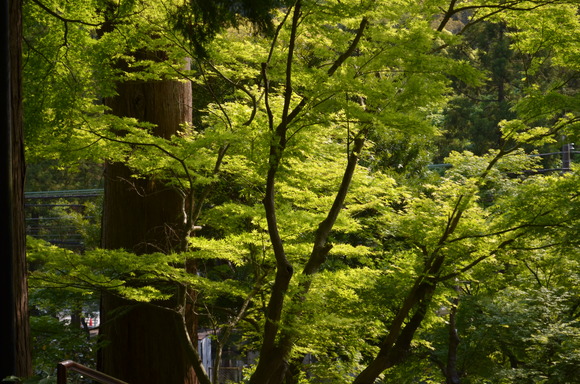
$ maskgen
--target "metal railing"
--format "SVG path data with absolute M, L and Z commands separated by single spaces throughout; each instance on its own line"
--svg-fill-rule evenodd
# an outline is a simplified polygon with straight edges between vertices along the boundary
M 87 189 L 83 190 L 70 190 L 25 192 L 25 218 L 27 235 L 44 240 L 58 246 L 76 251 L 82 251 L 86 246 L 84 237 L 80 230 L 80 220 L 98 225 L 98 217 L 94 216 L 95 212 L 91 213 L 87 212 L 88 202 L 99 204 L 99 200 L 103 195 L 103 189 Z
M 85 366 L 70 360 L 66 360 L 58 363 L 57 368 L 57 384 L 67 384 L 67 374 L 69 370 L 74 371 L 98 381 L 99 382 L 105 384 L 129 384 L 125 382 L 105 374 L 99 371 L 94 370 Z
M 25 198 L 30 199 L 44 199 L 67 198 L 85 198 L 102 196 L 104 193 L 104 189 L 83 189 L 79 190 L 64 190 L 42 191 L 25 191 Z

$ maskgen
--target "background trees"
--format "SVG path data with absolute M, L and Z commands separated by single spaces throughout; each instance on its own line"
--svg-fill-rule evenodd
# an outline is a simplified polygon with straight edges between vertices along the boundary
M 516 315 L 508 323 L 496 320 L 505 315 L 493 302 L 507 300 L 522 313 L 538 311 L 543 301 L 558 291 L 576 292 L 573 278 L 539 293 L 531 303 L 522 301 L 520 293 L 558 273 L 549 266 L 563 258 L 574 265 L 578 217 L 577 174 L 543 175 L 530 151 L 557 145 L 563 134 L 568 140 L 578 132 L 575 49 L 565 40 L 556 40 L 557 24 L 577 31 L 576 4 L 565 2 L 422 2 L 297 2 L 271 10 L 272 19 L 256 32 L 246 11 L 220 14 L 235 27 L 206 31 L 211 39 L 192 41 L 204 24 L 197 18 L 209 11 L 200 4 L 121 4 L 105 13 L 82 7 L 61 8 L 47 23 L 37 2 L 29 10 L 29 62 L 48 80 L 41 90 L 34 81 L 27 82 L 31 111 L 30 131 L 37 137 L 56 137 L 46 147 L 30 139 L 31 152 L 57 154 L 61 162 L 90 158 L 109 162 L 102 246 L 109 248 L 48 260 L 33 276 L 35 281 L 102 291 L 122 304 L 102 307 L 105 333 L 123 327 L 102 351 L 105 371 L 129 379 L 138 369 L 115 369 L 113 350 L 125 351 L 122 339 L 130 334 L 137 340 L 182 340 L 182 349 L 172 347 L 203 383 L 218 380 L 205 374 L 195 346 L 195 323 L 214 332 L 218 350 L 238 334 L 243 351 L 260 351 L 260 357 L 247 374 L 249 383 L 320 381 L 368 383 L 408 378 L 451 382 L 530 375 L 540 371 L 550 380 L 565 380 L 575 360 L 575 346 L 561 343 L 562 335 L 575 333 L 575 292 L 552 308 L 562 328 L 537 335 L 546 320 L 526 324 Z M 170 378 L 159 363 L 141 363 L 135 356 L 154 357 L 148 347 L 123 356 L 140 367 L 140 383 L 156 377 L 175 383 L 193 378 Z M 556 370 L 541 365 L 540 346 L 549 343 L 557 352 Z M 424 168 L 429 151 L 453 168 L 439 175 Z M 464 134 L 467 125 L 487 129 L 483 139 Z M 493 341 L 483 345 L 480 331 L 493 328 Z M 445 129 L 447 142 L 437 151 L 432 144 Z M 528 333 L 505 335 L 511 325 Z M 150 313 L 163 313 L 163 322 L 153 322 Z M 534 339 L 534 347 L 520 348 L 519 342 Z M 155 110 L 174 120 L 150 118 Z M 477 351 L 488 351 L 483 359 L 472 358 Z M 485 30 L 492 39 L 477 40 Z

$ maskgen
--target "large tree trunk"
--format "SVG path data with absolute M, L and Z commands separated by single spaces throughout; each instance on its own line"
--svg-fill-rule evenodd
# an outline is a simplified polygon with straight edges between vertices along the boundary
M 113 376 L 134 384 L 160 383 L 179 384 L 196 382 L 192 365 L 182 347 L 182 341 L 175 326 L 175 320 L 171 313 L 159 309 L 154 306 L 134 303 L 106 293 L 101 300 L 101 334 L 106 344 L 99 353 L 99 369 Z M 106 164 L 105 177 L 105 199 L 103 215 L 102 246 L 108 249 L 122 248 L 140 254 L 176 250 L 180 243 L 180 231 L 183 225 L 182 212 L 182 197 L 174 190 L 165 186 L 162 180 L 131 178 L 131 170 L 121 163 Z M 191 86 L 187 83 L 169 80 L 152 82 L 129 82 L 118 85 L 118 96 L 106 101 L 114 115 L 133 117 L 158 125 L 153 134 L 167 138 L 178 131 L 180 124 L 191 122 Z M 189 321 L 193 341 L 197 340 L 194 321 Z
M 21 0 L 2 1 L 0 12 L 0 49 L 2 50 L 0 67 L 1 85 L 0 107 L 2 134 L 0 138 L 1 167 L 0 198 L 0 215 L 3 223 L 0 237 L 2 264 L 0 279 L 0 288 L 5 295 L 2 304 L 2 311 L 6 321 L 0 331 L 1 348 L 0 371 L 0 379 L 10 375 L 28 377 L 32 375 L 29 320 L 28 314 L 27 276 L 25 245 L 24 204 L 24 159 L 21 78 L 21 51 L 22 31 L 21 14 L 22 4 Z

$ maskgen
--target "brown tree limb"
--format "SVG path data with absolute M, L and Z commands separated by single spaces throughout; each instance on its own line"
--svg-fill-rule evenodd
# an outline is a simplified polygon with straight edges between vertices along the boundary
M 88 26 L 99 27 L 105 24 L 105 22 L 99 23 L 92 23 L 88 22 L 78 19 L 71 19 L 67 18 L 56 12 L 52 10 L 45 5 L 39 0 L 32 0 L 33 2 L 34 3 L 46 12 L 52 16 L 60 20 L 66 24 L 67 23 L 76 23 Z
M 254 373 L 250 379 L 250 383 L 268 383 L 273 373 L 283 368 L 280 364 L 282 359 L 274 352 L 276 348 L 276 337 L 279 331 L 280 321 L 285 299 L 286 292 L 293 274 L 293 268 L 286 256 L 282 240 L 278 229 L 275 200 L 275 183 L 278 170 L 286 144 L 286 139 L 288 116 L 291 101 L 292 83 L 291 75 L 294 46 L 301 10 L 301 0 L 297 0 L 294 6 L 291 30 L 291 41 L 287 60 L 284 103 L 282 118 L 271 139 L 269 158 L 269 164 L 266 182 L 266 189 L 263 201 L 270 240 L 273 249 L 276 262 L 276 271 L 274 283 L 266 311 L 266 317 L 260 354 L 260 359 Z M 263 64 L 262 69 L 263 75 L 266 75 L 267 64 Z M 268 114 L 271 128 L 273 117 L 270 110 Z
M 277 226 L 274 200 L 275 192 L 274 188 L 277 169 L 287 142 L 288 126 L 308 104 L 307 98 L 303 98 L 294 108 L 290 109 L 292 92 L 292 65 L 294 46 L 301 13 L 301 1 L 298 0 L 294 6 L 289 52 L 287 57 L 284 102 L 281 122 L 276 127 L 270 148 L 270 163 L 266 185 L 266 191 L 263 203 L 265 208 L 271 243 L 273 247 L 277 266 L 276 275 L 272 292 L 266 312 L 266 322 L 264 330 L 264 338 L 260 352 L 260 358 L 255 372 L 249 383 L 271 384 L 279 383 L 285 375 L 288 365 L 286 360 L 292 348 L 293 337 L 287 332 L 282 335 L 280 343 L 276 346 L 276 339 L 279 334 L 281 316 L 286 291 L 293 273 L 292 265 L 287 260 Z M 310 263 L 305 269 L 308 273 L 315 273 L 323 261 L 330 248 L 327 244 L 328 236 L 343 205 L 358 159 L 359 154 L 363 147 L 365 134 L 361 134 L 355 141 L 355 150 L 351 151 L 345 173 L 334 203 L 326 219 L 320 224 Z M 336 60 L 328 74 L 332 76 L 341 65 L 351 56 L 359 42 L 367 23 L 366 19 L 361 22 L 361 26 L 355 38 L 346 51 Z M 266 86 L 266 108 L 271 129 L 273 132 L 273 117 L 268 102 L 268 88 L 267 63 L 262 65 L 262 73 Z
M 488 9 L 493 10 L 491 13 L 481 17 L 474 22 L 467 24 L 472 25 L 500 12 L 507 11 L 530 11 L 556 2 L 554 0 L 534 2 L 515 0 L 503 2 L 496 4 L 467 5 L 455 9 L 456 0 L 452 0 L 450 3 L 448 8 L 445 12 L 443 18 L 438 27 L 437 31 L 441 32 L 454 14 L 462 12 L 483 9 Z M 531 3 L 534 5 L 526 6 L 518 6 L 524 3 Z
M 331 67 L 327 71 L 328 76 L 332 76 L 341 65 L 353 54 L 357 47 L 359 42 L 363 35 L 365 30 L 369 23 L 366 17 L 362 19 L 354 39 L 353 40 L 350 45 L 335 61 Z
M 459 302 L 459 298 L 455 297 L 452 301 L 451 309 L 449 314 L 448 335 L 448 349 L 447 362 L 445 372 L 446 380 L 446 384 L 460 384 L 460 379 L 457 367 L 457 356 L 460 340 L 456 326 L 457 309 Z
M 329 235 L 333 227 L 340 212 L 343 208 L 346 197 L 351 184 L 355 169 L 361 152 L 365 142 L 366 129 L 354 139 L 354 144 L 352 150 L 349 155 L 347 165 L 345 169 L 341 183 L 331 207 L 326 218 L 319 224 L 316 233 L 313 248 L 308 261 L 303 270 L 303 275 L 312 275 L 316 273 L 324 262 L 328 253 L 332 247 L 328 242 Z

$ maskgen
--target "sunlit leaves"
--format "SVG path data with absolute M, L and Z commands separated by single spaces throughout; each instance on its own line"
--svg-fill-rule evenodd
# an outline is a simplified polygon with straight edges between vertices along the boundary
M 148 301 L 158 299 L 167 298 L 167 295 L 157 288 L 146 283 L 153 284 L 157 281 L 166 281 L 170 274 L 162 272 L 167 266 L 167 260 L 156 254 L 140 258 L 133 254 L 122 251 L 113 251 L 95 250 L 82 255 L 29 238 L 28 245 L 28 256 L 30 261 L 38 265 L 38 270 L 33 272 L 31 276 L 35 289 L 42 287 L 48 287 L 74 290 L 99 292 L 104 289 L 115 291 L 124 296 L 142 301 Z M 141 281 L 140 287 L 132 287 L 127 283 L 137 278 Z
M 576 345 L 553 341 L 576 334 L 577 323 L 561 316 L 566 304 L 577 300 L 578 276 L 564 272 L 578 267 L 578 180 L 575 167 L 567 175 L 540 175 L 536 158 L 516 147 L 523 144 L 529 149 L 553 143 L 558 134 L 577 135 L 579 102 L 573 85 L 577 62 L 575 7 L 553 5 L 553 15 L 541 9 L 524 17 L 512 11 L 503 20 L 524 63 L 510 98 L 513 116 L 498 124 L 503 137 L 489 153 L 451 152 L 445 161 L 451 167 L 439 175 L 419 166 L 408 172 L 398 171 L 419 158 L 426 164 L 432 140 L 442 126 L 445 105 L 453 95 L 452 82 L 481 87 L 485 74 L 474 68 L 481 57 L 474 49 L 458 59 L 449 54 L 454 46 L 463 43 L 461 36 L 434 30 L 433 24 L 450 4 L 440 1 L 344 1 L 303 1 L 291 65 L 287 62 L 291 30 L 284 9 L 272 12 L 276 35 L 260 35 L 241 18 L 235 27 L 219 31 L 207 45 L 205 57 L 193 56 L 191 70 L 184 69 L 185 57 L 192 54 L 188 40 L 169 27 L 167 17 L 175 11 L 172 3 L 120 3 L 113 31 L 43 16 L 34 6 L 27 9 L 27 45 L 25 66 L 28 143 L 32 155 L 63 159 L 90 158 L 125 163 L 139 177 L 150 177 L 180 191 L 186 208 L 200 208 L 182 254 L 137 255 L 123 251 L 92 250 L 80 255 L 30 241 L 30 261 L 39 268 L 30 275 L 36 290 L 55 286 L 80 292 L 109 291 L 132 300 L 151 303 L 174 298 L 175 291 L 194 288 L 196 309 L 204 326 L 227 327 L 240 315 L 253 329 L 241 325 L 244 341 L 260 344 L 259 328 L 265 323 L 264 310 L 273 286 L 276 263 L 263 205 L 269 161 L 280 160 L 274 185 L 277 226 L 287 258 L 295 273 L 287 294 L 281 327 L 293 340 L 291 358 L 310 352 L 317 359 L 310 372 L 322 381 L 349 382 L 373 355 L 414 282 L 428 279 L 436 291 L 425 305 L 428 313 L 410 349 L 428 353 L 439 346 L 428 336 L 445 323 L 434 307 L 448 305 L 458 292 L 450 286 L 484 286 L 499 303 L 475 301 L 469 315 L 478 320 L 462 329 L 475 338 L 492 329 L 497 337 L 531 343 L 516 352 L 541 366 L 542 348 L 561 348 L 561 355 L 574 363 Z M 171 79 L 184 81 L 195 89 L 194 124 L 183 126 L 173 138 L 152 136 L 153 125 L 136 119 L 112 116 L 100 100 L 114 95 L 116 82 L 151 82 Z M 327 242 L 329 252 L 317 275 L 302 276 L 317 230 L 333 204 L 355 141 L 367 138 L 349 188 Z M 66 17 L 101 23 L 105 17 L 92 6 L 73 7 L 74 3 L 52 7 Z M 280 139 L 275 127 L 286 123 L 283 156 L 270 158 L 271 145 Z M 527 302 L 519 287 L 503 291 L 507 284 L 527 287 L 539 285 L 546 289 Z M 492 346 L 487 357 L 494 363 L 507 356 L 504 346 Z M 566 303 L 552 297 L 562 286 L 571 289 Z M 551 302 L 555 317 L 540 310 L 545 300 Z M 470 122 L 489 111 L 481 107 L 470 115 Z M 460 99 L 470 106 L 478 93 Z M 515 327 L 527 331 L 526 335 L 509 333 Z M 542 76 L 555 73 L 554 81 L 544 81 Z M 430 269 L 436 259 L 441 261 L 441 269 Z M 484 95 L 482 103 L 493 102 L 491 95 Z M 187 273 L 193 263 L 198 274 Z M 244 302 L 249 312 L 238 313 Z
M 382 331 L 382 323 L 379 317 L 375 317 L 380 311 L 379 307 L 366 302 L 368 293 L 380 278 L 381 272 L 371 269 L 363 268 L 321 273 L 314 278 L 312 291 L 301 310 L 303 317 L 307 320 L 297 332 L 299 333 L 297 349 L 297 353 L 310 353 L 318 358 L 310 368 L 311 372 L 318 377 L 330 379 L 334 382 L 348 382 L 348 376 L 360 368 L 364 356 L 374 353 L 375 348 L 365 343 L 364 339 L 377 337 Z
M 568 293 L 549 288 L 525 290 L 512 287 L 499 292 L 493 297 L 466 297 L 459 326 L 465 336 L 462 357 L 464 369 L 472 378 L 492 378 L 499 382 L 527 382 L 541 379 L 547 382 L 566 382 L 573 381 L 576 374 L 578 361 L 578 326 L 577 321 L 567 315 L 570 308 L 570 297 Z
M 534 56 L 537 59 L 532 62 L 528 70 L 530 75 L 535 74 L 544 63 L 542 62 L 547 56 L 554 65 L 576 70 L 580 69 L 578 65 L 579 52 L 577 43 L 578 39 L 574 31 L 577 31 L 580 25 L 577 15 L 577 4 L 557 4 L 528 12 L 525 18 L 518 17 L 517 13 L 506 13 L 503 18 L 516 29 L 512 34 L 515 39 L 514 45 L 517 49 Z
M 228 261 L 238 266 L 243 264 L 245 260 L 244 254 L 249 253 L 249 244 L 255 244 L 260 238 L 253 233 L 236 236 L 232 235 L 220 240 L 208 239 L 200 237 L 193 237 L 189 239 L 190 246 L 194 250 L 192 255 L 197 259 L 205 260 L 219 260 Z

